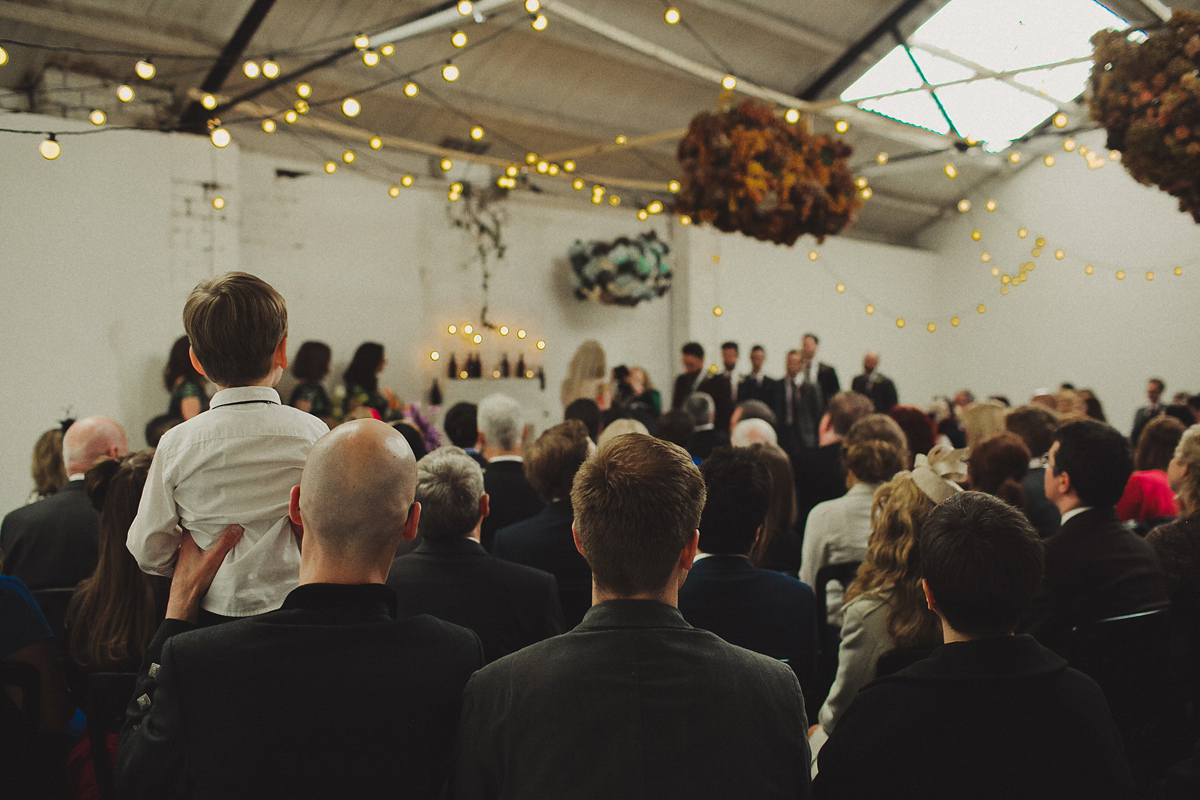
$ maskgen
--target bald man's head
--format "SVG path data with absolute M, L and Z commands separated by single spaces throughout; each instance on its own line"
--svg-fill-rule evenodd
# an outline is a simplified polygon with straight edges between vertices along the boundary
M 86 472 L 98 460 L 105 457 L 119 458 L 127 454 L 127 438 L 125 430 L 117 421 L 101 416 L 93 416 L 75 421 L 64 435 L 62 445 L 64 464 L 69 475 Z
M 314 537 L 324 552 L 342 557 L 372 559 L 385 549 L 395 550 L 413 505 L 416 481 L 416 459 L 404 436 L 392 427 L 372 418 L 345 423 L 319 439 L 310 452 L 301 479 L 299 505 L 306 541 Z

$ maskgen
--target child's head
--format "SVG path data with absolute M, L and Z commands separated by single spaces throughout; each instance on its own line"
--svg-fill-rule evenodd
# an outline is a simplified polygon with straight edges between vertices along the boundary
M 286 339 L 288 330 L 286 305 L 281 295 L 262 279 L 242 272 L 228 272 L 201 282 L 190 294 L 184 308 L 183 321 L 193 352 L 209 378 L 222 387 L 253 385 L 265 379 L 276 366 L 275 355 L 281 343 Z

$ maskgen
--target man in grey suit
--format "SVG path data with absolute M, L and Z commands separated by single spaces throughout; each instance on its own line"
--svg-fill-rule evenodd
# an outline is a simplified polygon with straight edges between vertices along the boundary
M 677 608 L 678 592 L 696 556 L 705 490 L 703 478 L 683 448 L 648 436 L 629 434 L 611 440 L 580 468 L 573 485 L 574 539 L 593 572 L 593 606 L 576 629 L 499 660 L 474 674 L 465 692 L 452 794 L 454 798 L 533 797 L 609 798 L 624 797 L 685 798 L 710 797 L 799 798 L 809 797 L 807 722 L 801 690 L 792 670 L 780 662 L 732 645 L 686 623 Z

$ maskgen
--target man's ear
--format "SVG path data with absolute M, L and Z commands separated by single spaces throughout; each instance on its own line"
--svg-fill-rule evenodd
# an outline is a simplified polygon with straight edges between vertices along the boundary
M 303 523 L 300 511 L 300 486 L 292 486 L 289 500 L 288 515 L 290 526 L 298 544 L 302 546 L 303 534 Z
M 408 517 L 404 525 L 402 537 L 404 541 L 409 542 L 413 541 L 417 537 L 421 506 L 419 502 L 414 502 L 409 509 Z
M 571 527 L 573 539 L 576 548 L 579 553 L 586 558 L 586 556 L 574 523 L 573 522 Z
M 697 528 L 693 533 L 684 547 L 681 552 L 677 566 L 689 572 L 693 565 L 694 560 L 698 550 L 698 545 L 700 532 Z
M 477 433 L 476 448 L 477 451 L 482 452 L 486 445 L 486 440 L 484 435 L 482 431 Z
M 937 609 L 935 599 L 926 580 L 922 578 L 921 580 L 921 584 L 926 600 L 928 608 L 936 613 Z
M 208 377 L 203 367 L 196 356 L 194 350 L 189 345 L 189 356 L 191 363 L 198 373 L 206 377 Z
M 479 505 L 480 519 L 482 520 L 488 516 L 490 512 L 490 499 L 489 494 L 485 493 L 480 496 Z
M 273 353 L 272 362 L 272 367 L 278 367 L 282 369 L 286 369 L 288 365 L 287 348 L 287 338 L 285 337 L 280 342 Z

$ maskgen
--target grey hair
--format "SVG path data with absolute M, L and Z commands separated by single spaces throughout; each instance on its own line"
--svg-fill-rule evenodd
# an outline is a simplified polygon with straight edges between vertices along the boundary
M 699 426 L 712 423 L 715 415 L 715 402 L 710 394 L 703 392 L 694 392 L 686 398 L 682 409 L 691 417 L 694 425 Z
M 444 540 L 464 537 L 472 531 L 480 520 L 479 500 L 484 493 L 483 473 L 478 463 L 458 447 L 450 445 L 438 448 L 417 462 L 416 500 L 422 508 L 418 532 L 427 540 Z
M 756 419 L 744 419 L 738 422 L 731 433 L 731 445 L 735 447 L 747 447 L 760 442 L 768 442 L 772 444 L 778 444 L 777 433 L 766 420 L 754 418 Z
M 621 418 L 613 421 L 602 431 L 596 444 L 597 448 L 602 446 L 610 440 L 618 436 L 633 433 L 639 433 L 645 435 L 650 435 L 647 427 L 641 422 L 637 420 L 628 418 Z
M 479 431 L 483 433 L 487 446 L 503 450 L 515 450 L 519 446 L 524 422 L 520 404 L 514 399 L 504 394 L 496 393 L 486 397 L 478 403 L 477 420 Z

